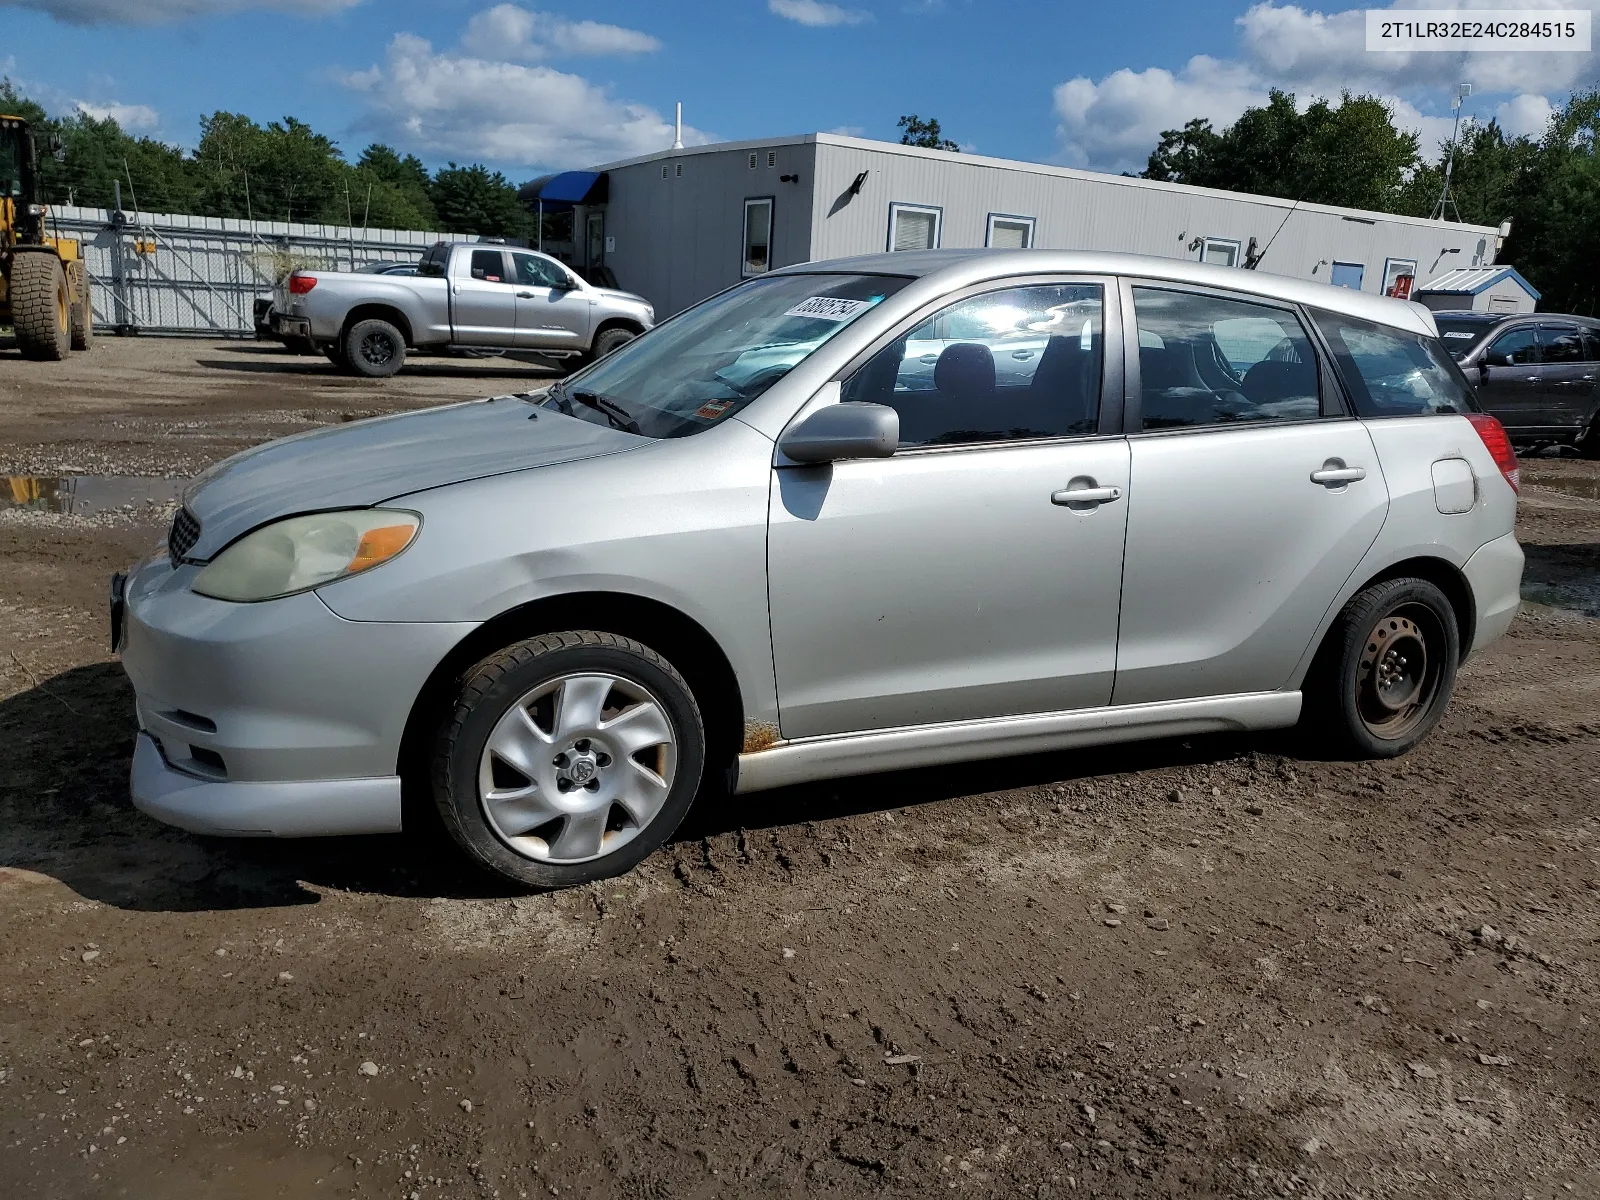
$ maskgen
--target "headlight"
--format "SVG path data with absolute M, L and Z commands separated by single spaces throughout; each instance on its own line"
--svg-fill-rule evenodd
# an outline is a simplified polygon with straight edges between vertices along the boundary
M 200 572 L 191 586 L 194 591 L 217 599 L 242 602 L 262 601 L 313 588 L 375 567 L 401 553 L 412 542 L 422 520 L 416 514 L 397 510 L 363 509 L 321 513 L 284 519 L 256 530 L 229 546 Z

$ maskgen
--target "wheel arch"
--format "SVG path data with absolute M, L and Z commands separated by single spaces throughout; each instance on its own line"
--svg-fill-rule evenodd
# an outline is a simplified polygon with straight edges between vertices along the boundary
M 1477 621 L 1476 606 L 1470 586 L 1460 568 L 1444 558 L 1423 554 L 1400 559 L 1374 572 L 1346 591 L 1337 603 L 1329 609 L 1320 632 L 1297 669 L 1294 686 L 1304 689 L 1326 666 L 1331 643 L 1337 629 L 1339 616 L 1353 599 L 1372 586 L 1395 578 L 1414 577 L 1424 579 L 1439 587 L 1451 605 L 1458 626 L 1460 662 L 1467 658 L 1475 636 Z
M 613 316 L 605 319 L 597 326 L 591 339 L 591 347 L 600 337 L 604 333 L 612 329 L 624 329 L 637 336 L 642 334 L 646 331 L 642 323 L 634 319 L 621 316 Z
M 404 785 L 406 817 L 424 816 L 433 809 L 428 783 L 434 733 L 462 675 L 483 658 L 521 639 L 562 630 L 596 630 L 629 637 L 661 653 L 683 675 L 701 708 L 707 736 L 707 771 L 733 766 L 744 738 L 744 702 L 738 678 L 722 646 L 700 623 L 666 603 L 637 595 L 613 592 L 577 592 L 542 598 L 503 612 L 472 631 L 448 653 L 432 671 L 412 705 L 401 739 L 397 768 Z
M 372 319 L 387 321 L 399 330 L 408 347 L 414 346 L 413 329 L 410 319 L 401 309 L 391 304 L 379 302 L 369 302 L 354 307 L 346 315 L 340 329 L 341 342 L 352 327 L 360 321 Z

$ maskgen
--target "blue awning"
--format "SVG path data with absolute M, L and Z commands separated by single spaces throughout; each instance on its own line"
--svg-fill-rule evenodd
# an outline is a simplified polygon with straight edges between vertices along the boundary
M 519 198 L 530 204 L 542 203 L 546 210 L 605 203 L 608 198 L 608 177 L 605 172 L 569 171 L 534 179 L 519 190 Z

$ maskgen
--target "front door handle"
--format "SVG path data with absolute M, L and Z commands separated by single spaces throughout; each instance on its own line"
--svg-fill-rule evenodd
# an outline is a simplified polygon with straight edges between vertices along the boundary
M 517 298 L 533 299 L 536 298 L 536 293 L 529 291 L 519 291 L 515 294 Z
M 1365 469 L 1358 467 L 1347 467 L 1342 465 L 1336 466 L 1326 465 L 1321 469 L 1310 474 L 1311 481 L 1326 486 L 1341 486 L 1364 479 L 1366 475 Z
M 1092 505 L 1115 501 L 1121 498 L 1122 492 L 1119 487 L 1108 486 L 1104 487 L 1073 487 L 1052 492 L 1051 503 L 1059 506 Z

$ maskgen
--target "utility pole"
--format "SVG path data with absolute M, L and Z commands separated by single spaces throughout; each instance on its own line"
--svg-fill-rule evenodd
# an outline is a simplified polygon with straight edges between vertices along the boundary
M 1472 84 L 1463 81 L 1457 89 L 1451 105 L 1455 115 L 1441 194 L 1433 216 L 1434 220 L 1445 220 L 1446 204 L 1455 208 L 1457 221 L 1461 220 L 1459 208 L 1449 194 L 1453 168 L 1453 159 L 1457 148 L 1463 100 L 1472 93 Z

